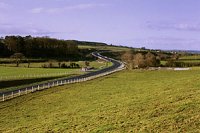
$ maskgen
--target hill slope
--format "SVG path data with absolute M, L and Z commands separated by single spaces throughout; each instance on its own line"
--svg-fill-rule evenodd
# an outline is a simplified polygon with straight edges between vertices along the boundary
M 20 97 L 6 102 L 0 103 L 0 132 L 54 132 L 104 132 L 108 131 L 113 132 L 134 132 L 139 131 L 144 132 L 146 131 L 163 132 L 182 131 L 180 132 L 193 131 L 191 132 L 199 131 L 200 127 L 199 115 L 200 105 L 200 85 L 199 81 L 200 77 L 200 70 L 194 70 L 181 72 L 169 71 L 140 71 L 138 70 L 133 72 L 125 71 L 84 83 L 62 86 Z

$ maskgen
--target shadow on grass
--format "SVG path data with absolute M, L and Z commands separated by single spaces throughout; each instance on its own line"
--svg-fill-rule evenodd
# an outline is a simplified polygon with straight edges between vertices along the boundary
M 0 81 L 0 92 L 1 90 L 1 89 L 5 89 L 10 87 L 14 87 L 18 86 L 27 85 L 31 84 L 45 81 L 50 80 L 56 79 L 64 77 L 65 77 L 67 76 L 61 76 L 57 77 L 51 77 L 41 78 L 27 79 L 14 80 L 8 81 Z M 66 77 L 73 76 L 75 75 L 73 75 L 69 75 Z

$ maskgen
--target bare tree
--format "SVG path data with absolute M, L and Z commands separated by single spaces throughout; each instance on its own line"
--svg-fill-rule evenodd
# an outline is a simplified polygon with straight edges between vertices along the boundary
M 134 57 L 134 61 L 133 59 L 134 64 L 134 68 L 144 68 L 146 66 L 145 63 L 145 59 L 143 54 L 139 53 L 137 53 Z
M 146 66 L 147 65 L 149 67 L 156 66 L 157 62 L 156 61 L 156 56 L 153 54 L 149 52 L 145 55 Z
M 133 52 L 131 51 L 127 51 L 122 55 L 121 59 L 123 59 L 121 60 L 125 62 L 127 68 L 131 70 L 132 68 L 133 70 Z
M 21 62 L 22 59 L 26 57 L 21 53 L 16 53 L 12 55 L 11 58 L 15 59 L 16 67 L 18 67 Z

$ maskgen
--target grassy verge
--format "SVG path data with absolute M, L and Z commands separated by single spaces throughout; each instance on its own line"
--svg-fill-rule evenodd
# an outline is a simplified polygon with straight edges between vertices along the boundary
M 199 113 L 200 107 L 200 70 L 198 69 L 187 71 L 148 71 L 138 70 L 130 72 L 131 71 L 125 71 L 91 81 L 59 87 L 57 87 L 16 98 L 6 102 L 0 103 L 0 132 L 67 132 L 90 132 L 94 133 L 105 132 L 121 133 L 132 132 L 200 132 L 200 117 Z

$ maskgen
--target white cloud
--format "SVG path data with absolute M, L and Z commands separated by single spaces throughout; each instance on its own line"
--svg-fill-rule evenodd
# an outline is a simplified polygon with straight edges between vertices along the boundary
M 77 4 L 79 5 L 66 6 L 58 8 L 40 8 L 42 7 L 32 9 L 31 12 L 32 13 L 36 14 L 39 13 L 59 13 L 64 12 L 68 10 L 83 10 L 99 7 L 104 7 L 109 5 L 106 4 Z
M 147 22 L 146 26 L 151 29 L 160 30 L 171 30 L 186 31 L 200 31 L 200 23 L 178 23 L 162 22 L 155 23 L 149 22 Z
M 43 12 L 44 9 L 42 8 L 35 8 L 31 10 L 32 11 L 30 12 L 35 14 Z
M 75 9 L 80 10 L 92 8 L 99 7 L 103 7 L 108 5 L 105 4 L 78 4 L 80 5 L 68 6 L 70 7 L 65 7 L 65 9 Z

